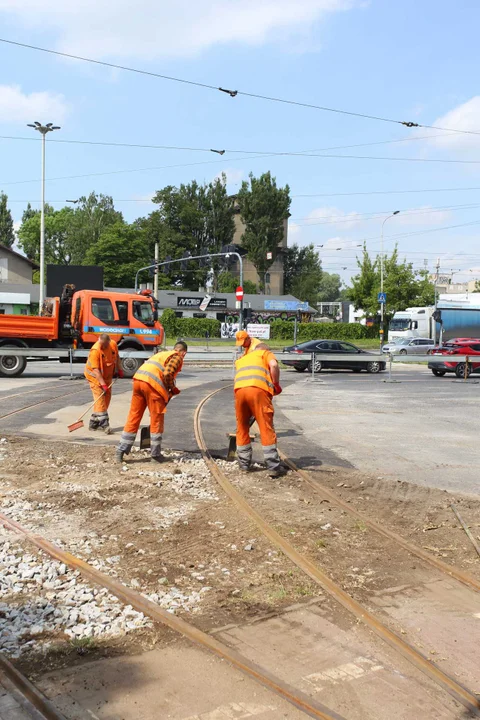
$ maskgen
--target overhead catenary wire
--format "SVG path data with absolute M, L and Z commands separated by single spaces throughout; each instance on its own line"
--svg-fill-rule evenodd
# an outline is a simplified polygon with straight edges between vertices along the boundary
M 244 97 L 293 106 L 301 107 L 380 122 L 402 125 L 408 128 L 418 128 L 418 127 L 462 134 L 480 135 L 480 131 L 468 130 L 457 128 L 445 128 L 426 124 L 386 117 L 371 113 L 365 113 L 337 108 L 301 101 L 235 89 L 230 89 L 214 84 L 187 79 L 109 62 L 21 42 L 5 38 L 0 38 L 0 42 L 14 46 L 76 60 L 110 68 L 147 76 L 163 80 L 220 92 L 232 98 Z

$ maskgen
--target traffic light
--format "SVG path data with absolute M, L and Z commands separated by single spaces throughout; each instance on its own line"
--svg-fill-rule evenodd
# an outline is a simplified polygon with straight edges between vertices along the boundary
M 157 268 L 155 266 L 157 261 L 154 259 L 152 259 L 151 262 L 152 267 L 149 268 L 149 274 L 152 278 L 156 273 Z
M 442 315 L 441 310 L 437 309 L 433 312 L 432 318 L 433 316 L 434 321 L 439 323 L 442 324 Z
M 169 274 L 170 270 L 171 264 L 170 265 L 172 259 L 170 255 L 165 258 L 165 262 L 166 263 L 161 266 L 161 270 L 163 274 Z
M 188 269 L 188 259 L 190 258 L 190 254 L 187 250 L 182 256 L 182 260 L 180 265 L 181 269 L 181 271 L 186 272 Z
M 228 269 L 234 267 L 237 262 L 237 257 L 233 255 L 229 255 L 229 256 L 224 258 L 225 263 L 225 267 Z M 222 253 L 232 253 L 237 251 L 237 245 L 224 245 L 221 250 Z
M 253 312 L 252 308 L 244 308 L 243 313 L 244 324 L 246 325 L 252 321 L 253 317 Z
M 210 265 L 210 259 L 208 256 L 208 249 L 206 248 L 201 248 L 199 254 L 199 255 L 206 256 L 199 259 L 198 264 L 199 262 L 199 267 L 203 267 L 202 268 L 211 266 Z

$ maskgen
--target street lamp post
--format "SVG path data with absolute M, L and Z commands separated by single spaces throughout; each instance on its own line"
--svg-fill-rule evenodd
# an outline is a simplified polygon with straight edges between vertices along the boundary
M 399 214 L 400 210 L 396 210 L 390 215 L 385 218 L 382 224 L 381 235 L 381 294 L 384 290 L 384 226 L 387 221 L 394 216 Z M 385 303 L 381 301 L 380 306 L 381 311 L 380 334 L 380 348 L 381 350 L 384 340 L 384 309 Z
M 28 124 L 28 126 L 40 132 L 42 136 L 42 164 L 41 187 L 41 215 L 40 238 L 40 277 L 39 300 L 39 309 L 41 314 L 44 300 L 45 272 L 45 144 L 47 133 L 60 129 L 60 126 L 54 126 L 51 122 L 44 125 L 36 121 L 32 124 Z

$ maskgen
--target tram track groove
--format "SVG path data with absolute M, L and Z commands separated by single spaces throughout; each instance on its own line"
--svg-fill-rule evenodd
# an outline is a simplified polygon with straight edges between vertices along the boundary
M 252 679 L 273 692 L 307 715 L 318 720 L 347 720 L 344 716 L 340 715 L 250 660 L 228 646 L 179 617 L 164 610 L 141 594 L 93 567 L 83 560 L 60 548 L 44 538 L 32 532 L 0 511 L 0 523 L 7 529 L 25 538 L 28 542 L 54 559 L 80 572 L 84 578 L 108 590 L 121 601 L 154 620 L 163 624 L 198 645 L 210 651 L 236 668 Z
M 227 495 L 240 510 L 257 525 L 261 532 L 299 568 L 340 604 L 365 624 L 380 638 L 418 669 L 433 680 L 476 716 L 480 716 L 480 701 L 477 696 L 450 676 L 428 658 L 381 622 L 377 617 L 334 582 L 327 574 L 301 553 L 287 540 L 280 535 L 250 504 L 242 494 L 231 482 L 215 461 L 206 444 L 202 431 L 200 418 L 202 410 L 209 400 L 227 388 L 223 387 L 211 392 L 200 401 L 194 413 L 194 429 L 196 440 L 202 455 L 212 475 Z

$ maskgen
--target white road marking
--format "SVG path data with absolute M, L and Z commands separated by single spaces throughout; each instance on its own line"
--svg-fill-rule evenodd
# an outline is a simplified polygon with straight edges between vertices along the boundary
M 242 702 L 243 703 L 231 703 L 227 705 L 219 707 L 212 711 L 189 717 L 184 720 L 245 720 L 275 710 L 273 706 L 256 705 Z
M 302 678 L 313 686 L 317 691 L 322 689 L 322 684 L 329 683 L 336 683 L 342 681 L 350 681 L 383 669 L 383 666 L 377 664 L 365 657 L 358 657 L 355 661 L 327 669 L 321 672 L 312 674 Z

